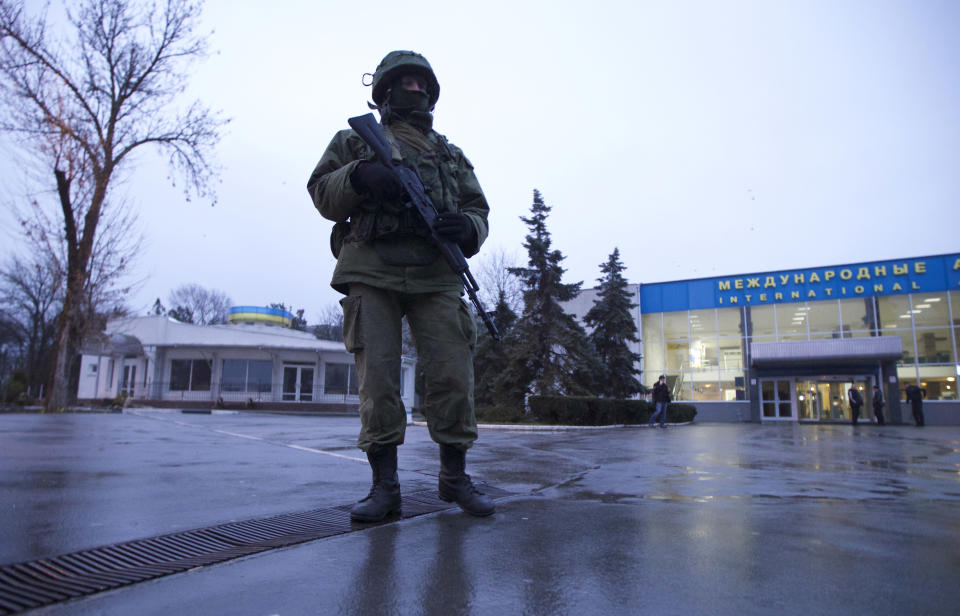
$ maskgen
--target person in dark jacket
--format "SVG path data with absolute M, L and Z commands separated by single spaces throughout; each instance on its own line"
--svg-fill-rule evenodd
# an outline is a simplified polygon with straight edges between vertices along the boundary
M 883 418 L 883 407 L 884 403 L 883 398 L 883 392 L 878 385 L 873 385 L 873 414 L 877 419 L 877 423 L 881 425 L 881 426 L 887 423 Z
M 851 386 L 848 391 L 848 399 L 851 410 L 851 424 L 856 425 L 860 414 L 860 410 L 863 404 L 863 398 L 855 384 L 851 383 Z
M 666 419 L 667 407 L 671 399 L 670 391 L 665 382 L 665 376 L 661 375 L 658 381 L 653 387 L 653 399 L 655 403 L 655 412 L 649 420 L 648 425 L 653 425 L 655 421 L 659 418 L 660 422 L 660 427 L 664 427 Z
M 882 392 L 878 385 L 873 385 L 873 397 L 872 401 L 874 414 L 879 425 L 885 425 L 885 421 L 883 413 L 884 400 Z
M 926 396 L 926 390 L 913 384 L 911 384 L 906 387 L 905 393 L 907 401 L 911 403 L 911 408 L 915 421 L 915 425 L 919 427 L 924 427 L 923 400 Z

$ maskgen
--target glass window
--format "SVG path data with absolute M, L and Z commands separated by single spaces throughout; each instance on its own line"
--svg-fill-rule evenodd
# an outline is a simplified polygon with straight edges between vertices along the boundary
M 912 330 L 883 330 L 881 336 L 899 336 L 901 339 L 903 355 L 898 363 L 903 364 L 910 364 L 915 363 L 914 344 Z
M 680 371 L 687 368 L 687 364 L 689 360 L 689 343 L 685 342 L 668 342 L 665 344 L 666 350 L 666 371 Z
M 746 308 L 747 313 L 750 321 L 750 329 L 751 335 L 755 337 L 764 336 L 772 336 L 776 334 L 775 315 L 775 305 L 767 306 L 751 306 Z
M 170 391 L 189 391 L 191 364 L 191 360 L 171 360 Z
M 851 332 L 859 331 L 860 332 L 869 331 L 875 329 L 874 308 L 874 298 L 868 297 L 869 298 L 848 299 L 840 300 L 840 305 L 842 326 L 845 338 L 851 336 Z
M 807 325 L 809 308 L 803 304 L 783 304 L 776 306 L 776 319 L 778 340 L 807 340 Z M 838 316 L 834 316 L 834 320 L 838 322 Z
M 188 360 L 171 360 L 170 391 L 209 391 L 211 383 L 212 361 L 199 359 Z
M 911 312 L 910 313 L 909 297 L 905 295 L 899 295 L 895 296 L 885 296 L 879 297 L 877 302 L 878 316 L 881 328 L 885 329 L 902 328 L 907 328 L 912 327 Z
M 662 313 L 663 319 L 664 340 L 683 340 L 687 339 L 689 334 L 688 323 L 689 319 L 687 311 L 679 311 L 675 312 L 670 312 Z
M 206 360 L 192 360 L 191 365 L 191 374 L 190 391 L 209 391 L 211 386 L 212 376 L 212 361 Z
M 350 364 L 349 367 L 348 376 L 349 380 L 348 393 L 352 395 L 358 395 L 358 385 L 359 381 L 356 370 L 355 364 Z
M 350 364 L 339 364 L 329 363 L 325 365 L 325 373 L 324 392 L 327 394 L 346 394 L 348 381 L 349 368 Z
M 649 342 L 645 340 L 643 344 L 643 349 L 644 371 L 654 371 L 659 374 L 663 372 L 665 368 L 663 343 L 659 340 Z
M 692 399 L 696 401 L 718 401 L 721 399 L 720 392 L 718 385 L 718 375 L 716 370 L 707 370 L 705 371 L 689 373 L 692 389 Z
M 717 340 L 714 338 L 704 340 L 696 339 L 690 341 L 689 346 L 689 367 L 692 369 L 707 368 L 714 368 L 718 365 L 717 348 Z
M 273 365 L 271 361 L 267 360 L 252 360 L 248 362 L 247 383 L 247 392 L 253 392 L 268 393 L 272 391 Z
M 223 363 L 221 379 L 221 390 L 225 392 L 240 392 L 245 391 L 245 385 L 247 365 L 246 360 L 226 359 Z
M 718 334 L 721 338 L 726 337 L 741 337 L 744 335 L 742 323 L 742 308 L 721 308 L 717 310 L 718 326 Z
M 272 362 L 263 360 L 226 359 L 223 363 L 223 372 L 221 382 L 221 389 L 226 392 L 238 392 L 269 393 L 272 389 Z
M 932 329 L 916 330 L 916 335 L 918 359 L 918 363 L 943 363 L 954 362 L 953 345 L 950 329 Z
M 919 370 L 920 386 L 927 391 L 926 400 L 957 400 L 958 396 L 956 370 L 955 366 L 921 366 Z M 901 387 L 906 387 L 902 383 Z
M 725 401 L 742 400 L 746 399 L 745 377 L 742 371 L 720 371 L 720 399 Z
M 960 291 L 952 291 L 949 293 L 949 297 L 952 313 L 952 324 L 955 326 L 960 327 Z
M 644 342 L 650 341 L 651 342 L 663 340 L 662 335 L 662 318 L 661 313 L 654 313 L 652 314 L 643 314 L 641 318 L 641 326 L 642 328 L 641 335 Z
M 694 339 L 701 338 L 715 338 L 717 334 L 715 309 L 707 310 L 693 310 L 689 312 L 690 326 L 690 337 Z
M 908 384 L 915 384 L 917 381 L 917 366 L 914 364 L 906 366 L 898 365 L 897 370 L 897 377 L 899 382 L 899 386 L 901 390 L 901 397 L 903 397 L 903 392 Z
M 948 326 L 950 323 L 949 308 L 947 300 L 946 293 L 930 293 L 928 294 L 916 294 L 912 295 L 912 310 L 915 327 L 931 327 Z
M 812 332 L 809 339 L 814 340 L 831 339 L 840 338 L 841 336 L 839 329 L 829 332 Z M 849 337 L 850 335 L 848 332 L 845 336 Z
M 807 317 L 810 332 L 823 332 L 836 333 L 839 338 L 840 326 L 840 321 L 839 306 L 837 300 L 828 300 L 824 301 L 810 302 L 806 305 Z
M 684 375 L 667 373 L 666 375 L 666 384 L 670 389 L 673 401 L 691 400 L 690 382 Z
M 718 343 L 718 365 L 721 370 L 733 370 L 742 372 L 743 368 L 743 343 L 741 339 L 727 339 L 721 338 Z

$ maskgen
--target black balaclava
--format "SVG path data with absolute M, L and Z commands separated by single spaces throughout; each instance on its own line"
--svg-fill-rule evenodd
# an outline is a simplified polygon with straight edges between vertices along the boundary
M 429 95 L 425 92 L 414 90 L 408 90 L 403 88 L 398 78 L 387 93 L 387 99 L 383 106 L 387 112 L 388 120 L 397 119 L 407 122 L 423 130 L 429 130 L 432 126 L 432 118 Z

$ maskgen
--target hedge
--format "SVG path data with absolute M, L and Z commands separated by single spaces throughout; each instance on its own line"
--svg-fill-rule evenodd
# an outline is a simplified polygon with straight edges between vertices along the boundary
M 533 418 L 525 414 L 522 408 L 518 408 L 501 406 L 476 407 L 476 418 L 478 422 L 492 424 L 533 423 Z
M 530 412 L 536 422 L 551 425 L 599 425 L 640 424 L 648 422 L 655 409 L 654 404 L 648 401 L 585 397 L 545 396 L 531 396 L 529 400 Z M 667 410 L 667 422 L 677 423 L 693 421 L 697 410 L 693 405 L 678 403 L 669 403 Z

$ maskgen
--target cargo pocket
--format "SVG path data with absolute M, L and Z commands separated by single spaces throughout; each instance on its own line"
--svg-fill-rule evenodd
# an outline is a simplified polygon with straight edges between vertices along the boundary
M 343 331 L 344 343 L 347 351 L 353 353 L 363 348 L 363 334 L 361 326 L 361 296 L 349 296 L 341 299 L 340 304 L 343 310 L 344 317 L 343 326 Z
M 460 299 L 458 313 L 463 334 L 466 341 L 468 342 L 471 352 L 475 351 L 477 339 L 477 328 L 475 319 L 472 311 L 463 299 Z

